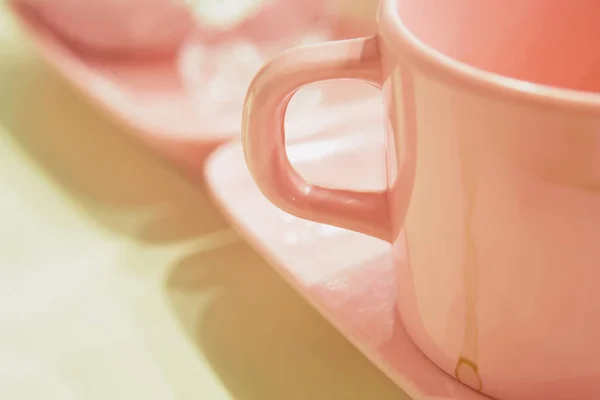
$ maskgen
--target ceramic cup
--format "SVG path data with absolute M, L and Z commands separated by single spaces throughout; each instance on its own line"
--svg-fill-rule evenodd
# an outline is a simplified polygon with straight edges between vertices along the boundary
M 600 245 L 600 94 L 600 57 L 597 40 L 600 35 L 600 3 L 583 0 L 505 0 L 499 3 L 474 0 L 381 0 L 376 36 L 295 48 L 276 57 L 257 74 L 248 91 L 243 118 L 244 149 L 248 166 L 262 193 L 281 209 L 300 217 L 357 231 L 392 243 L 398 282 L 397 309 L 412 340 L 434 364 L 470 387 L 500 400 L 572 400 L 600 398 Z M 358 192 L 309 184 L 293 169 L 285 153 L 283 124 L 287 103 L 298 88 L 315 81 L 344 78 L 359 79 L 381 88 L 386 109 L 387 161 L 387 189 L 380 192 Z

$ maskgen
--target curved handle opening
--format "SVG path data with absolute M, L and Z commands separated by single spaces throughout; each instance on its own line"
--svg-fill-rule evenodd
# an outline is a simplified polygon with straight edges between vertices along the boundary
M 286 152 L 284 123 L 286 111 L 291 98 L 301 87 L 314 82 L 336 79 L 356 79 L 365 81 L 380 88 L 382 78 L 377 37 L 370 37 L 299 47 L 282 53 L 266 65 L 255 77 L 248 91 L 243 114 L 243 145 L 247 164 L 252 175 L 262 193 L 279 208 L 298 217 L 355 231 L 391 242 L 393 238 L 390 220 L 387 191 L 366 192 L 328 188 L 307 183 L 291 165 Z

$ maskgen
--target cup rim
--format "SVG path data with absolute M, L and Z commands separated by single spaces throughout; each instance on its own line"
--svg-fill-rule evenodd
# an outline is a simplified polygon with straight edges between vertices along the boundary
M 422 41 L 406 26 L 401 17 L 397 5 L 398 0 L 381 0 L 378 13 L 379 34 L 396 49 L 402 49 L 402 57 L 408 56 L 415 62 L 426 69 L 462 85 L 466 85 L 473 89 L 506 97 L 514 100 L 527 102 L 534 106 L 568 109 L 572 109 L 600 114 L 600 93 L 595 93 L 563 88 L 531 82 L 505 76 L 475 67 L 444 54 L 435 48 Z

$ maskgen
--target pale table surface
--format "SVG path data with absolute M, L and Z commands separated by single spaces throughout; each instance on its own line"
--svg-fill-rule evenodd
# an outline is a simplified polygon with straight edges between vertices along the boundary
M 80 100 L 32 50 L 4 5 L 0 5 L 0 399 L 181 400 L 194 399 L 284 400 L 407 399 L 403 394 L 293 291 L 227 225 L 199 183 L 186 180 L 125 132 Z

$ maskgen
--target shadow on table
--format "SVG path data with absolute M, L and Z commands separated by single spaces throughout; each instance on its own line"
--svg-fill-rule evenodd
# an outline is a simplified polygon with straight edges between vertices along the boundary
M 167 282 L 167 293 L 172 307 L 190 338 L 209 361 L 215 371 L 234 398 L 241 400 L 305 400 L 358 399 L 399 400 L 408 398 L 356 350 L 298 295 L 245 243 L 238 244 L 185 259 L 173 268 Z M 205 300 L 207 293 L 212 294 L 207 306 Z
M 98 222 L 118 233 L 153 242 L 168 242 L 202 235 L 228 227 L 211 201 L 200 179 L 193 183 L 170 168 L 165 168 L 164 162 L 123 129 L 110 121 L 80 98 L 54 71 L 30 52 L 23 52 L 0 59 L 0 104 L 0 121 L 14 140 L 45 174 L 61 187 Z

